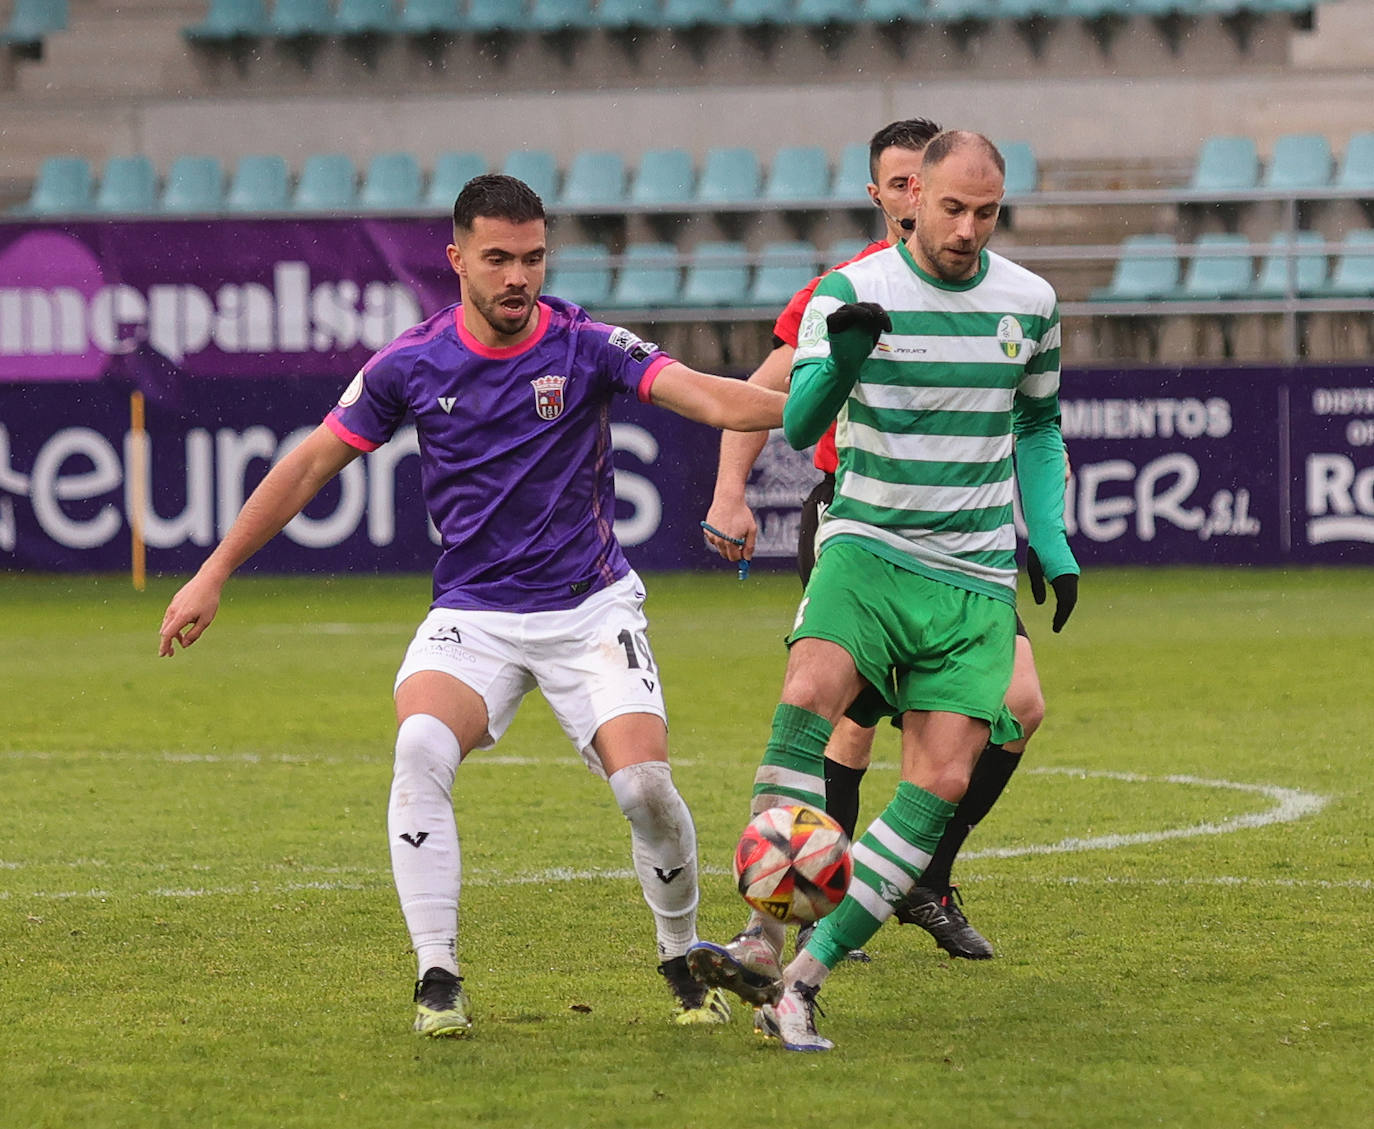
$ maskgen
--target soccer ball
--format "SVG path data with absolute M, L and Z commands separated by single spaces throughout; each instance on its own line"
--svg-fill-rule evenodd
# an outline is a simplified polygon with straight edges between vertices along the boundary
M 853 870 L 849 840 L 838 823 L 824 812 L 805 806 L 791 805 L 771 808 L 759 814 L 747 825 L 735 851 L 734 866 L 739 892 L 751 907 L 787 923 L 812 923 L 832 911 L 844 896 Z

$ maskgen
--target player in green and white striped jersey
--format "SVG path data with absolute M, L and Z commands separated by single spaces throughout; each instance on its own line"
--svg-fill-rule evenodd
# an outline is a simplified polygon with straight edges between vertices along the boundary
M 1056 594 L 1055 632 L 1061 629 L 1076 601 L 1078 571 L 1063 528 L 1064 451 L 1058 424 L 1059 324 L 1054 290 L 1037 276 L 984 249 L 997 221 L 1003 186 L 1003 161 L 990 141 L 977 134 L 949 131 L 930 142 L 912 190 L 916 227 L 907 242 L 839 269 L 821 281 L 802 321 L 783 426 L 790 443 L 805 448 L 838 418 L 836 495 L 819 532 L 820 556 L 798 613 L 780 705 L 754 790 L 754 810 L 799 801 L 823 808 L 822 751 L 834 722 L 846 712 L 861 724 L 902 713 L 902 780 L 892 801 L 854 846 L 855 874 L 847 895 L 775 983 L 764 983 L 746 954 L 713 946 L 690 964 L 701 976 L 762 1004 L 762 1024 L 791 1050 L 830 1049 L 814 1027 L 814 996 L 832 967 L 871 937 L 921 876 L 987 742 L 1016 739 L 1020 729 L 1001 703 L 1012 673 L 1016 573 L 1012 497 L 1018 479 L 1030 538 Z

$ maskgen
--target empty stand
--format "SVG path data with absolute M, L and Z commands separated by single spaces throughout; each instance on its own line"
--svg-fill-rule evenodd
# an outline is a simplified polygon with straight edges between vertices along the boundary
M 44 39 L 51 34 L 66 29 L 68 25 L 68 13 L 67 0 L 14 0 L 9 20 L 0 36 L 0 41 L 7 45 L 14 54 L 22 58 L 41 59 Z
M 400 27 L 394 0 L 337 0 L 334 16 L 334 29 L 337 34 L 346 37 L 377 37 L 395 35 Z
M 441 153 L 435 162 L 432 176 L 425 193 L 423 201 L 426 208 L 451 210 L 460 191 L 470 179 L 488 172 L 486 160 L 479 154 L 471 152 L 450 152 Z
M 760 196 L 761 172 L 758 157 L 752 149 L 741 147 L 711 148 L 707 153 L 696 191 L 696 198 L 700 203 L 723 204 L 734 204 L 752 202 Z
M 398 31 L 411 36 L 448 36 L 456 34 L 463 28 L 459 0 L 404 0 L 397 22 Z
M 529 29 L 546 33 L 555 33 L 588 28 L 593 26 L 592 6 L 590 0 L 533 0 L 526 23 Z
M 1198 251 L 1188 263 L 1181 286 L 1174 296 L 1187 300 L 1215 300 L 1239 298 L 1251 290 L 1253 278 L 1253 259 L 1247 254 L 1241 255 L 1238 250 L 1247 246 L 1250 241 L 1246 235 L 1227 233 L 1208 233 L 1200 236 L 1197 241 Z M 1230 249 L 1238 253 L 1228 255 L 1214 253 Z
M 285 211 L 289 205 L 289 176 L 285 159 L 278 155 L 253 154 L 244 156 L 239 160 L 224 199 L 224 210 L 233 213 L 267 213 Z
M 508 155 L 501 171 L 526 183 L 541 199 L 546 205 L 552 204 L 557 197 L 558 179 L 557 163 L 552 152 L 545 150 L 515 150 Z
M 369 164 L 358 198 L 358 207 L 368 210 L 414 211 L 421 205 L 422 175 L 416 158 L 408 152 L 393 152 L 376 155 Z
M 766 244 L 763 248 L 746 299 L 747 305 L 781 310 L 797 291 L 807 284 L 817 274 L 820 256 L 813 244 L 799 241 L 784 241 Z
M 625 202 L 625 163 L 620 154 L 608 151 L 583 151 L 575 157 L 567 173 L 560 202 L 565 207 L 618 207 Z
M 862 143 L 853 143 L 844 148 L 838 161 L 831 191 L 832 198 L 837 202 L 854 206 L 868 199 L 866 190 L 871 177 L 869 146 Z
M 702 243 L 692 254 L 679 299 L 680 304 L 699 307 L 740 305 L 745 301 L 750 281 L 749 253 L 743 243 L 730 241 Z
M 1374 296 L 1374 229 L 1358 229 L 1349 233 L 1343 241 L 1343 250 L 1337 255 L 1329 284 L 1324 291 L 1327 295 L 1338 297 Z
M 629 202 L 635 205 L 660 207 L 688 203 L 695 195 L 695 175 L 692 159 L 685 150 L 677 148 L 648 150 L 641 157 L 629 191 Z
M 550 255 L 550 267 L 545 290 L 551 295 L 569 300 L 581 306 L 593 308 L 607 304 L 611 294 L 612 273 L 609 251 L 602 245 L 568 245 L 555 248 Z
M 95 199 L 95 211 L 112 214 L 147 214 L 157 209 L 157 177 L 152 163 L 145 155 L 113 156 L 106 162 Z
M 799 200 L 815 201 L 830 196 L 831 181 L 828 158 L 822 149 L 813 145 L 779 149 L 772 162 L 761 195 L 765 202 L 782 203 Z
M 599 0 L 594 15 L 594 21 L 596 25 L 612 32 L 628 32 L 654 28 L 662 25 L 662 20 L 660 0 Z
M 282 40 L 318 39 L 332 34 L 336 27 L 329 0 L 275 0 L 269 23 L 270 33 L 275 37 Z
M 670 243 L 632 244 L 625 249 L 620 270 L 615 282 L 610 299 L 611 307 L 643 309 L 676 305 L 680 289 L 680 269 L 677 262 L 678 254 L 676 247 Z
M 343 154 L 313 154 L 305 160 L 291 203 L 292 209 L 303 212 L 352 210 L 356 200 L 356 169 L 351 158 Z
M 1019 195 L 1036 192 L 1039 182 L 1039 172 L 1038 163 L 1031 145 L 1024 141 L 1005 141 L 996 143 L 1005 163 L 1005 193 L 1009 196 Z
M 1261 184 L 1264 188 L 1289 191 L 1325 187 L 1330 183 L 1334 164 L 1330 143 L 1325 136 L 1317 134 L 1292 134 L 1279 137 Z
M 222 211 L 224 204 L 224 174 L 219 158 L 205 155 L 186 155 L 173 160 L 162 191 L 160 210 L 167 213 L 212 214 Z
M 199 23 L 182 28 L 183 37 L 194 44 L 221 45 L 238 41 L 257 39 L 269 33 L 270 25 L 265 0 L 211 0 L 204 19 Z
M 1123 241 L 1112 279 L 1108 286 L 1095 291 L 1091 296 L 1095 301 L 1137 302 L 1176 297 L 1179 281 L 1180 263 L 1175 240 L 1169 235 L 1135 235 Z
M 66 156 L 48 157 L 43 161 L 27 203 L 14 210 L 38 216 L 76 214 L 91 211 L 94 201 L 94 179 L 90 163 L 82 157 Z
M 1323 235 L 1314 231 L 1297 231 L 1291 239 L 1288 233 L 1275 233 L 1270 240 L 1270 246 L 1276 249 L 1264 257 L 1251 296 L 1268 299 L 1281 298 L 1291 294 L 1305 297 L 1320 293 L 1327 283 L 1327 259 L 1322 253 L 1287 254 L 1278 249 L 1287 247 L 1300 248 L 1324 243 Z
M 1191 189 L 1199 192 L 1222 191 L 1241 191 L 1258 187 L 1260 173 L 1260 163 L 1257 146 L 1252 138 L 1238 136 L 1213 136 L 1204 143 L 1189 183 Z
M 1369 193 L 1374 196 L 1374 132 L 1362 132 L 1351 137 L 1345 148 L 1334 181 L 1336 187 L 1354 193 Z

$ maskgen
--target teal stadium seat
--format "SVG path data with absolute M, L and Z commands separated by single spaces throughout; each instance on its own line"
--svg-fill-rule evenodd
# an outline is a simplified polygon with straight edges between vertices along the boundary
M 828 270 L 840 264 L 850 261 L 872 241 L 866 239 L 850 237 L 843 237 L 835 240 L 825 248 L 822 257 L 821 270 Z
M 516 150 L 508 154 L 502 172 L 525 182 L 541 199 L 546 206 L 551 205 L 557 197 L 558 175 L 556 160 L 551 152 L 544 150 Z
M 828 159 L 823 150 L 814 146 L 798 146 L 781 149 L 775 155 L 762 191 L 763 198 L 770 202 L 783 202 L 797 200 L 818 200 L 830 196 L 830 175 Z
M 397 34 L 400 26 L 394 0 L 338 0 L 334 15 L 335 33 L 346 38 L 382 37 Z
M 68 25 L 68 13 L 67 0 L 14 0 L 9 20 L 0 36 L 0 41 L 8 45 L 12 53 L 22 58 L 35 59 L 41 58 L 43 42 L 47 36 L 66 29 Z
M 183 155 L 173 161 L 163 186 L 159 210 L 165 213 L 194 214 L 214 214 L 222 211 L 224 202 L 224 174 L 219 158 L 203 155 Z
M 726 18 L 728 23 L 742 27 L 785 26 L 791 23 L 793 0 L 732 0 Z
M 681 272 L 677 262 L 678 252 L 674 245 L 667 243 L 632 244 L 625 249 L 620 270 L 615 281 L 609 303 L 612 308 L 644 309 L 677 305 Z
M 1326 137 L 1318 134 L 1291 134 L 1278 137 L 1271 160 L 1265 171 L 1261 186 L 1268 189 L 1295 190 L 1327 187 L 1331 181 L 1334 163 L 1331 147 Z
M 695 190 L 695 176 L 692 158 L 685 150 L 677 148 L 648 150 L 641 157 L 629 190 L 629 203 L 641 206 L 663 207 L 687 203 L 693 198 Z
M 292 210 L 300 212 L 333 211 L 352 211 L 356 202 L 356 169 L 351 158 L 343 154 L 311 154 L 305 161 L 291 202 Z
M 322 38 L 335 32 L 335 24 L 329 0 L 275 0 L 269 24 L 270 34 L 277 39 L 291 40 Z
M 487 172 L 487 162 L 480 154 L 460 151 L 451 151 L 440 154 L 436 159 L 433 172 L 426 190 L 423 202 L 427 209 L 451 211 L 459 193 L 469 180 Z
M 142 155 L 112 157 L 106 162 L 95 200 L 95 211 L 108 214 L 148 214 L 157 210 L 157 177 L 151 161 Z
M 717 307 L 742 305 L 745 300 L 750 280 L 749 252 L 743 243 L 730 241 L 701 243 L 691 256 L 679 300 L 681 304 L 697 307 Z
M 1254 275 L 1252 258 L 1247 255 L 1221 255 L 1209 253 L 1214 250 L 1235 249 L 1248 245 L 1250 239 L 1243 234 L 1223 233 L 1207 233 L 1198 237 L 1197 244 L 1201 249 L 1189 262 L 1176 297 L 1188 300 L 1215 300 L 1238 298 L 1252 289 Z
M 662 25 L 673 29 L 688 30 L 723 26 L 728 22 L 728 0 L 664 0 L 662 12 Z
M 1342 242 L 1343 248 L 1336 258 L 1330 282 L 1323 293 L 1338 297 L 1361 297 L 1374 295 L 1374 229 L 1358 229 L 1349 233 Z
M 867 200 L 867 186 L 870 182 L 869 148 L 867 144 L 853 143 L 843 149 L 838 162 L 831 191 L 832 200 L 854 207 Z
M 410 152 L 393 152 L 374 155 L 368 166 L 358 198 L 359 209 L 378 211 L 418 211 L 421 205 L 422 175 L 416 158 Z
M 533 0 L 526 23 L 527 29 L 545 33 L 555 33 L 592 27 L 593 19 L 590 0 Z
M 460 0 L 405 0 L 397 21 L 398 32 L 408 36 L 423 37 L 453 35 L 462 30 L 463 24 L 460 11 Z
M 808 242 L 794 241 L 782 241 L 767 244 L 762 248 L 752 282 L 745 300 L 746 305 L 780 311 L 798 290 L 809 283 L 818 273 L 820 258 L 817 248 Z
M 182 28 L 182 37 L 194 44 L 217 45 L 259 38 L 269 33 L 269 22 L 265 0 L 211 0 L 205 16 L 202 22 Z
M 991 0 L 926 0 L 925 19 L 929 22 L 939 24 L 985 23 L 996 17 L 996 13 Z
M 1335 186 L 1352 193 L 1367 193 L 1366 199 L 1374 195 L 1374 132 L 1362 132 L 1351 136 L 1344 150 L 1334 181 Z
M 566 176 L 560 203 L 566 206 L 589 207 L 599 206 L 618 207 L 625 199 L 625 170 L 623 158 L 617 153 L 608 151 L 584 151 L 575 156 Z
M 15 212 L 42 216 L 85 213 L 93 209 L 94 179 L 90 164 L 85 158 L 72 156 L 55 156 L 44 159 L 40 167 L 27 203 L 16 208 Z
M 467 0 L 468 4 L 463 27 L 474 34 L 487 36 L 531 30 L 527 17 L 526 6 L 522 0 Z
M 275 154 L 251 154 L 239 159 L 224 199 L 224 211 L 232 213 L 269 213 L 286 211 L 289 206 L 289 177 L 285 159 Z
M 625 32 L 664 26 L 660 0 L 600 0 L 593 15 L 596 25 L 608 31 Z
M 795 22 L 804 26 L 815 27 L 858 23 L 864 19 L 864 14 L 853 0 L 796 0 L 794 17 Z
M 1236 136 L 1215 136 L 1207 139 L 1201 150 L 1189 184 L 1190 189 L 1201 192 L 1216 191 L 1241 191 L 1257 187 L 1259 182 L 1260 164 L 1257 147 L 1253 139 Z
M 600 245 L 566 245 L 555 248 L 550 256 L 550 268 L 545 289 L 548 294 L 565 299 L 585 308 L 596 308 L 607 304 L 611 295 L 612 273 L 608 249 Z
M 1099 301 L 1135 302 L 1175 298 L 1179 282 L 1180 267 L 1176 244 L 1173 237 L 1165 235 L 1135 235 L 1123 241 L 1110 285 L 1092 292 L 1091 299 Z
M 1022 195 L 1037 191 L 1039 178 L 1038 164 L 1031 145 L 1024 141 L 1007 141 L 996 143 L 1005 163 L 1005 195 L 1010 196 Z
M 752 149 L 741 147 L 718 147 L 708 150 L 696 192 L 698 202 L 719 204 L 751 202 L 759 198 L 761 184 L 761 172 L 758 157 Z
M 1282 298 L 1290 292 L 1290 285 L 1297 296 L 1308 296 L 1320 293 L 1327 283 L 1327 259 L 1320 253 L 1299 254 L 1292 258 L 1278 249 L 1288 246 L 1289 237 L 1287 232 L 1279 232 L 1270 237 L 1269 244 L 1274 249 L 1263 260 L 1251 295 L 1258 298 Z M 1294 233 L 1294 241 L 1298 248 L 1309 245 L 1320 246 L 1325 240 L 1320 232 L 1303 230 Z
M 861 21 L 879 24 L 907 23 L 918 24 L 925 22 L 924 5 L 910 0 L 861 0 L 859 8 Z

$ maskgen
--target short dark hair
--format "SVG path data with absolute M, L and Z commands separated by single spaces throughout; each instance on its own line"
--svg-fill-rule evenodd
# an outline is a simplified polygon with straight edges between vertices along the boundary
M 887 149 L 895 146 L 916 152 L 922 150 L 932 139 L 941 133 L 941 126 L 927 119 L 913 118 L 891 122 L 874 134 L 869 144 L 869 166 L 871 180 L 876 183 L 878 162 L 882 153 Z
M 539 196 L 522 180 L 503 174 L 484 174 L 473 178 L 465 184 L 456 199 L 453 211 L 453 224 L 456 229 L 471 231 L 476 217 L 497 218 L 519 223 L 545 219 L 545 211 Z
M 950 130 L 940 134 L 927 145 L 922 163 L 923 167 L 935 167 L 955 152 L 967 148 L 975 148 L 981 150 L 995 165 L 1001 175 L 1005 176 L 1005 162 L 1003 156 L 992 141 L 982 134 L 970 131 Z

